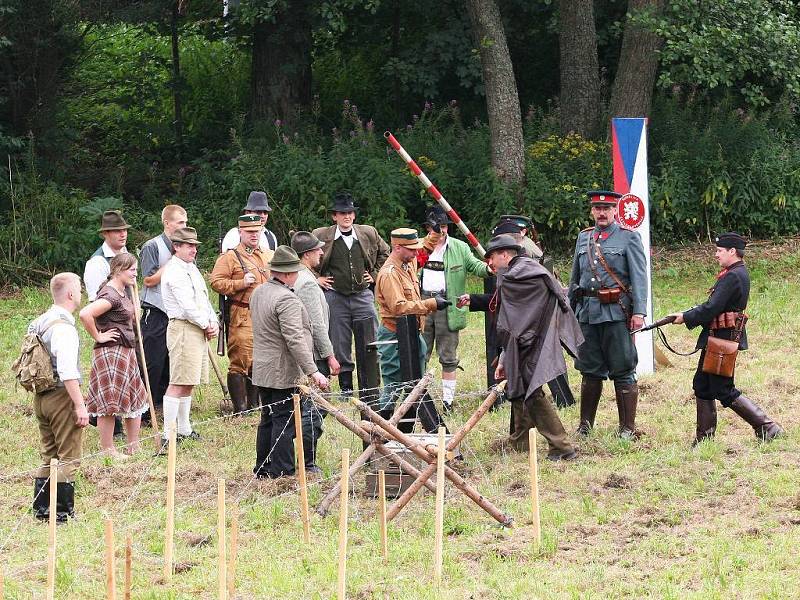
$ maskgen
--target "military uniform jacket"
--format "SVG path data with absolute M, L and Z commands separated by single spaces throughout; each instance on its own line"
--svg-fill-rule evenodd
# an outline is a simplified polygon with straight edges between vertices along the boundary
M 744 262 L 739 261 L 721 272 L 715 285 L 711 288 L 709 298 L 706 302 L 683 313 L 684 321 L 687 327 L 691 330 L 701 324 L 702 329 L 695 348 L 705 348 L 709 334 L 709 325 L 713 319 L 722 313 L 734 311 L 745 311 L 748 302 L 750 289 L 750 277 Z M 726 339 L 732 339 L 734 328 L 715 329 L 715 337 Z M 740 338 L 739 349 L 748 349 L 747 336 L 745 327 Z
M 378 273 L 375 290 L 381 320 L 384 326 L 391 331 L 396 331 L 396 318 L 411 314 L 419 315 L 418 320 L 420 332 L 424 327 L 424 319 L 419 318 L 436 310 L 436 298 L 421 299 L 419 284 L 416 273 L 416 260 L 409 263 L 403 263 L 400 259 L 390 255 Z
M 604 230 L 595 227 L 584 230 L 578 235 L 573 261 L 569 290 L 570 302 L 580 323 L 596 324 L 606 322 L 623 321 L 627 318 L 620 304 L 601 304 L 595 293 L 602 287 L 609 288 L 618 287 L 613 278 L 607 273 L 597 255 L 597 246 L 599 246 L 606 261 L 619 279 L 630 290 L 630 295 L 622 293 L 621 299 L 626 310 L 631 314 L 646 315 L 648 291 L 647 286 L 647 265 L 641 238 L 637 232 L 621 228 L 618 223 L 613 223 Z M 587 246 L 588 241 L 592 247 Z
M 234 251 L 230 250 L 219 256 L 210 276 L 211 287 L 218 293 L 227 296 L 230 303 L 230 327 L 251 327 L 249 303 L 252 294 L 256 287 L 269 280 L 270 274 L 268 263 L 272 255 L 272 251 L 263 251 L 258 248 L 253 251 L 248 250 L 241 242 L 235 249 L 238 253 L 246 269 L 255 275 L 256 279 L 255 283 L 248 286 L 243 282 L 245 273 L 239 260 Z

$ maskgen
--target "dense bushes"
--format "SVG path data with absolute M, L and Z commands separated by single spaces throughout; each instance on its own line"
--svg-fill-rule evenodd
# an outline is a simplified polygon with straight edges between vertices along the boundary
M 419 224 L 431 200 L 383 138 L 381 128 L 361 118 L 356 107 L 345 101 L 340 122 L 327 136 L 308 125 L 295 130 L 276 122 L 270 130 L 243 137 L 234 134 L 227 149 L 211 151 L 183 169 L 167 190 L 154 183 L 141 197 L 124 197 L 126 215 L 132 225 L 131 249 L 159 230 L 158 212 L 165 203 L 178 202 L 188 207 L 191 222 L 205 241 L 200 258 L 207 265 L 213 258 L 219 223 L 230 228 L 251 189 L 267 189 L 274 207 L 270 225 L 284 241 L 292 229 L 309 229 L 329 222 L 328 205 L 334 191 L 350 189 L 361 205 L 360 221 L 374 224 L 384 235 L 400 224 Z M 797 151 L 794 116 L 786 106 L 751 115 L 724 103 L 714 107 L 663 98 L 658 99 L 650 130 L 650 186 L 653 234 L 656 244 L 704 238 L 718 230 L 736 229 L 757 238 L 795 233 L 800 227 L 800 155 Z M 609 145 L 553 133 L 553 119 L 544 114 L 531 114 L 526 120 L 526 186 L 519 195 L 504 187 L 491 174 L 488 158 L 489 132 L 484 124 L 463 125 L 456 103 L 440 108 L 426 106 L 407 128 L 393 132 L 480 238 L 485 240 L 498 215 L 519 210 L 533 216 L 546 245 L 568 252 L 577 231 L 589 222 L 584 189 L 608 186 L 612 176 Z M 0 188 L 0 270 L 10 282 L 26 281 L 57 268 L 81 271 L 86 257 L 98 246 L 97 223 L 101 209 L 123 205 L 123 197 L 112 192 L 95 199 L 75 186 L 47 182 L 37 174 L 31 143 L 28 158 L 14 165 L 14 194 L 6 179 Z

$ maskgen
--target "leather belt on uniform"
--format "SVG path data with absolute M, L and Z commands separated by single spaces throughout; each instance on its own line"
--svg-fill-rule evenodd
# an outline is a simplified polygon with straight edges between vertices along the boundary
M 236 300 L 230 300 L 228 301 L 230 305 L 235 306 L 242 308 L 249 309 L 249 302 L 243 302 Z
M 598 295 L 599 289 L 592 289 L 588 290 L 581 288 L 579 288 L 576 293 L 578 298 L 587 297 L 597 297 Z M 602 288 L 605 289 L 620 289 L 616 287 L 610 288 Z

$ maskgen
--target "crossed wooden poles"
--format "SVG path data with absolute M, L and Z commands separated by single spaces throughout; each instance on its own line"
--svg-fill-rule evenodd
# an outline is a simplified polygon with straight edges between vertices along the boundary
M 433 376 L 429 371 L 417 384 L 396 409 L 390 419 L 386 420 L 366 404 L 357 400 L 351 401 L 370 421 L 357 424 L 336 407 L 310 388 L 301 385 L 301 390 L 312 398 L 314 402 L 327 411 L 345 427 L 370 445 L 350 467 L 349 473 L 351 477 L 368 462 L 376 451 L 399 466 L 405 472 L 416 479 L 386 512 L 386 520 L 391 520 L 401 511 L 423 486 L 435 492 L 435 485 L 430 480 L 437 470 L 437 450 L 435 445 L 424 446 L 398 429 L 397 425 L 401 419 L 419 400 L 425 392 Z M 507 527 L 511 526 L 513 519 L 505 514 L 466 481 L 452 468 L 445 466 L 445 476 L 463 493 L 502 525 Z M 454 433 L 446 448 L 446 453 L 451 453 L 495 403 L 505 386 L 504 382 L 493 388 L 486 398 L 460 429 Z M 383 443 L 394 439 L 429 465 L 422 472 L 400 456 L 387 449 Z M 340 492 L 338 483 L 322 500 L 315 511 L 324 517 Z

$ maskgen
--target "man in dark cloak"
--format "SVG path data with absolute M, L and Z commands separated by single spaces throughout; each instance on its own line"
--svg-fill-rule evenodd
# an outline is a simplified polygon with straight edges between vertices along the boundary
M 499 235 L 492 239 L 487 248 L 486 260 L 498 276 L 498 291 L 491 297 L 480 295 L 462 296 L 458 304 L 470 304 L 470 310 L 488 310 L 496 314 L 497 339 L 503 348 L 495 373 L 496 380 L 507 379 L 506 392 L 511 400 L 513 408 L 512 430 L 509 439 L 510 446 L 519 451 L 528 451 L 528 430 L 533 426 L 547 439 L 549 446 L 548 458 L 552 460 L 572 459 L 576 453 L 551 402 L 545 396 L 541 386 L 566 372 L 567 368 L 561 346 L 574 356 L 583 340 L 579 325 L 566 301 L 560 284 L 545 268 L 527 256 L 522 255 L 521 248 L 511 235 Z

